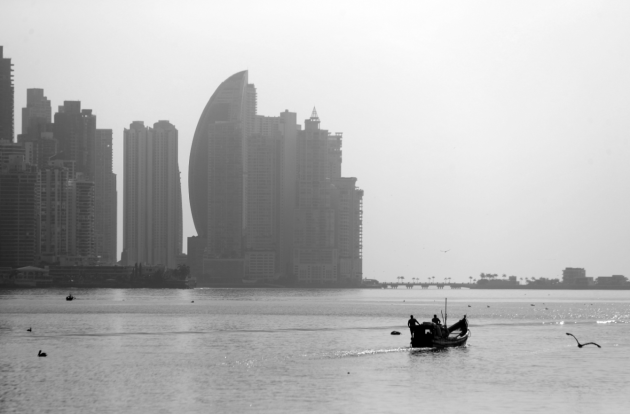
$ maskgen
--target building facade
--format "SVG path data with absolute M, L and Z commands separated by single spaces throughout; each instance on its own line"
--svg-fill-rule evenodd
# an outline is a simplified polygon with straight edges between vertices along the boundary
M 37 259 L 37 247 L 39 200 L 39 175 L 36 167 L 25 162 L 23 155 L 10 155 L 8 162 L 0 167 L 0 267 L 17 268 L 36 264 Z
M 3 57 L 3 46 L 0 46 L 0 140 L 5 140 L 10 142 L 14 142 L 14 99 L 13 70 L 11 60 L 12 59 Z
M 178 133 L 175 127 L 167 121 L 158 121 L 153 128 L 145 127 L 143 122 L 137 121 L 131 124 L 130 128 L 124 130 L 124 173 L 123 256 L 125 265 L 140 263 L 152 265 L 161 265 L 171 268 L 177 268 L 177 257 L 182 253 L 182 216 L 180 174 L 178 166 Z
M 94 160 L 95 154 L 96 116 L 92 114 L 92 110 L 88 109 L 81 109 L 81 101 L 64 101 L 64 105 L 60 106 L 54 117 L 54 137 L 58 143 L 57 152 L 63 153 L 63 157 L 68 160 L 73 160 L 77 163 L 75 167 L 77 173 L 83 173 L 86 180 L 93 180 L 95 164 Z
M 40 216 L 39 253 L 43 261 L 50 263 L 56 263 L 61 256 L 73 255 L 70 248 L 70 222 L 71 184 L 73 168 L 67 165 L 75 163 L 72 161 L 52 160 L 47 168 L 40 171 Z
M 39 88 L 27 89 L 27 106 L 22 109 L 22 135 L 26 135 L 33 134 L 37 136 L 41 127 L 51 123 L 52 115 L 51 103 L 44 94 L 44 90 Z
M 112 151 L 113 147 L 112 138 L 113 134 L 111 129 L 96 129 L 95 136 L 95 155 L 94 159 L 95 165 L 94 171 L 95 193 L 95 253 L 100 264 L 107 265 L 114 265 L 117 261 L 116 245 L 117 241 L 117 201 L 116 176 L 113 172 L 113 156 Z

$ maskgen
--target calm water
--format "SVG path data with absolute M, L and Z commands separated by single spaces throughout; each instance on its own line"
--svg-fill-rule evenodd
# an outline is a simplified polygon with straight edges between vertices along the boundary
M 286 290 L 264 289 L 131 290 L 111 289 L 73 290 L 76 301 L 65 302 L 66 290 L 38 290 L 0 291 L 0 413 L 35 413 L 148 412 L 154 413 L 263 412 L 297 413 L 312 412 L 390 412 L 439 413 L 480 412 L 627 413 L 630 407 L 630 296 L 627 291 L 401 290 Z M 449 323 L 467 313 L 473 335 L 466 347 L 442 351 L 410 350 L 406 321 L 411 313 L 422 323 L 443 309 L 445 295 L 449 300 Z M 582 342 L 597 341 L 603 348 L 589 346 L 579 349 L 567 331 L 576 335 Z M 49 353 L 47 358 L 36 357 L 39 349 Z M 390 336 L 392 329 L 400 331 L 402 336 Z

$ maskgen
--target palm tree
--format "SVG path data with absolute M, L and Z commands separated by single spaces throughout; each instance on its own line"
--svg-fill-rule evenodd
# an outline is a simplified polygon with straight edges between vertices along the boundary
M 473 277 L 471 276 L 469 276 L 469 280 L 472 285 L 472 283 Z

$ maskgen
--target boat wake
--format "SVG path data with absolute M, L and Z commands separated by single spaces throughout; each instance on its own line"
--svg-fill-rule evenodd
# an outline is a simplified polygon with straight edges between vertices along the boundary
M 359 357 L 373 355 L 392 353 L 399 352 L 406 352 L 412 349 L 408 347 L 401 347 L 403 348 L 381 349 L 372 349 L 357 351 L 341 351 L 331 352 L 323 357 L 332 358 Z

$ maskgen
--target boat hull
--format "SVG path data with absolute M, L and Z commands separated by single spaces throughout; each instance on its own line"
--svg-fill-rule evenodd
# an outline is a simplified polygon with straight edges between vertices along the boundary
M 463 335 L 459 335 L 455 337 L 451 336 L 447 337 L 440 337 L 434 336 L 430 337 L 426 336 L 418 336 L 411 339 L 411 347 L 415 348 L 430 347 L 435 348 L 439 348 L 456 347 L 465 346 L 468 339 L 471 335 L 470 330 L 466 330 L 468 331 Z

